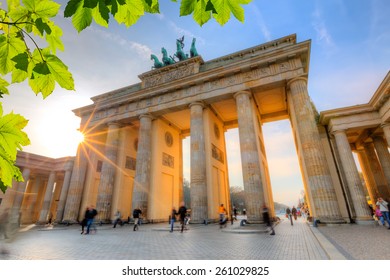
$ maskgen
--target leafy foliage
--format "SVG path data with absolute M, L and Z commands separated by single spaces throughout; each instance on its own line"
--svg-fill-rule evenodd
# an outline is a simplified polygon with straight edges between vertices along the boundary
M 29 145 L 30 141 L 26 133 L 21 130 L 26 126 L 28 121 L 23 117 L 17 114 L 11 113 L 3 116 L 3 112 L 2 107 L 0 102 L 0 180 L 0 188 L 4 193 L 8 186 L 12 186 L 12 179 L 15 179 L 17 181 L 23 181 L 22 175 L 19 169 L 14 165 L 16 160 L 17 149 L 21 149 L 21 146 Z

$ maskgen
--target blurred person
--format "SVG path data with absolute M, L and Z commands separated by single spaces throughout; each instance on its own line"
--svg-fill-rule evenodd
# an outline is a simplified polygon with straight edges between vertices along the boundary
M 275 233 L 272 220 L 269 214 L 269 212 L 268 208 L 265 203 L 262 208 L 262 212 L 263 220 L 267 228 L 270 228 L 271 233 L 269 234 L 271 235 L 275 235 Z
M 381 211 L 384 218 L 387 221 L 388 225 L 388 229 L 390 229 L 390 220 L 389 213 L 388 202 L 382 199 L 382 197 L 378 197 L 376 204 L 376 205 L 380 207 L 380 211 Z

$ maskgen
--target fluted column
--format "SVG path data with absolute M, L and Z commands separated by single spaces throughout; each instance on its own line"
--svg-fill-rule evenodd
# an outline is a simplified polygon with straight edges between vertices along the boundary
M 80 143 L 78 149 L 76 157 L 74 164 L 71 178 L 65 206 L 63 218 L 63 222 L 75 223 L 78 219 L 80 208 L 81 201 L 84 187 L 84 183 L 88 166 L 88 153 L 86 148 L 85 143 Z M 84 140 L 87 141 L 87 139 Z
M 390 186 L 390 155 L 389 153 L 387 144 L 384 139 L 380 136 L 375 136 L 377 137 L 373 137 L 373 142 L 379 161 L 382 168 L 382 170 L 387 182 L 387 186 Z
M 350 193 L 356 217 L 353 217 L 357 223 L 367 221 L 372 221 L 371 214 L 367 203 L 359 173 L 353 157 L 351 148 L 346 135 L 345 131 L 341 130 L 333 132 L 340 156 L 341 164 L 342 164 L 346 179 L 347 187 Z
M 359 163 L 362 169 L 363 175 L 369 195 L 372 202 L 373 202 L 377 201 L 378 195 L 378 191 L 376 186 L 374 177 L 372 173 L 369 165 L 367 156 L 364 150 L 358 150 L 355 152 L 357 152 Z
M 68 192 L 70 184 L 71 175 L 73 166 L 73 161 L 69 161 L 65 163 L 65 174 L 63 184 L 61 190 L 60 198 L 57 207 L 56 222 L 61 222 L 63 218 L 64 210 Z
M 46 188 L 45 195 L 43 199 L 43 202 L 40 214 L 39 215 L 38 223 L 46 223 L 48 219 L 48 216 L 50 209 L 51 200 L 53 196 L 53 192 L 54 184 L 56 180 L 56 173 L 53 171 L 51 171 L 47 183 Z
M 369 166 L 374 178 L 376 186 L 376 188 L 379 194 L 378 195 L 384 198 L 390 197 L 390 194 L 386 179 L 384 176 L 381 166 L 376 153 L 374 147 L 373 143 L 365 143 L 364 146 L 364 150 L 367 157 Z
M 134 182 L 132 205 L 132 208 L 139 207 L 142 211 L 143 215 L 148 219 L 148 198 L 150 190 L 151 173 L 152 145 L 152 123 L 153 117 L 150 115 L 141 115 L 140 118 L 139 136 L 136 163 L 136 170 Z
M 386 141 L 388 146 L 390 145 L 389 142 L 390 144 L 390 123 L 383 123 L 381 126 L 383 130 Z
M 291 99 L 291 106 L 293 106 L 295 114 L 292 116 L 295 120 L 300 147 L 299 148 L 301 152 L 307 179 L 307 185 L 310 189 L 311 195 L 313 201 L 311 204 L 315 209 L 316 218 L 325 223 L 334 223 L 343 222 L 331 176 L 326 158 L 325 153 L 321 144 L 321 140 L 317 126 L 313 109 L 307 90 L 307 80 L 304 78 L 297 78 L 290 81 L 288 85 L 290 89 L 289 96 Z
M 203 112 L 204 104 L 199 102 L 195 102 L 190 104 L 191 115 L 190 128 L 191 137 L 190 142 L 190 161 L 191 175 L 190 190 L 191 202 L 192 218 L 194 222 L 202 222 L 208 219 L 207 183 L 206 166 L 205 142 Z
M 261 170 L 255 125 L 255 112 L 253 112 L 253 107 L 250 99 L 251 95 L 249 92 L 244 91 L 236 93 L 234 96 L 236 101 L 238 119 L 238 123 L 240 146 L 244 188 L 245 194 L 245 208 L 246 206 L 248 220 L 255 221 L 261 221 L 262 217 L 261 210 L 264 203 L 264 188 L 261 176 Z
M 20 211 L 25 193 L 27 184 L 30 176 L 30 169 L 28 168 L 24 168 L 22 173 L 24 181 L 18 183 L 16 193 L 14 199 L 12 208 L 17 210 Z
M 115 178 L 117 167 L 117 155 L 119 143 L 119 124 L 115 123 L 109 123 L 108 128 L 108 132 L 105 147 L 105 156 L 103 161 L 99 185 L 96 205 L 96 209 L 98 210 L 98 219 L 101 221 L 109 222 L 111 214 L 111 208 L 113 192 L 115 184 Z

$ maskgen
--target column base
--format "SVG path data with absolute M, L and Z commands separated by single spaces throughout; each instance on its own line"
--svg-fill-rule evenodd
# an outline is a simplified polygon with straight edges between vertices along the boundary
M 367 218 L 363 217 L 364 218 L 357 218 L 353 221 L 357 224 L 360 225 L 372 225 L 376 224 L 376 221 L 371 218 L 372 217 Z
M 312 217 L 313 222 L 314 221 L 317 221 L 317 223 L 322 224 L 345 224 L 348 222 L 343 219 L 344 218 L 338 217 L 326 217 L 322 216 L 324 217 Z

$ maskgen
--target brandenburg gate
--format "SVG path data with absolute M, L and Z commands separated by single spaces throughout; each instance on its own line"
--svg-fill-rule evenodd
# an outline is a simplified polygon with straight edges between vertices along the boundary
M 311 41 L 297 42 L 296 35 L 291 35 L 205 62 L 192 48 L 191 56 L 170 65 L 155 64 L 155 69 L 138 76 L 141 82 L 93 97 L 93 104 L 74 110 L 75 114 L 81 118 L 80 130 L 85 134 L 85 141 L 79 145 L 66 195 L 66 202 L 59 222 L 74 222 L 81 220 L 86 206 L 95 205 L 99 212 L 97 220 L 104 222 L 112 221 L 117 210 L 121 211 L 124 217 L 130 216 L 134 207 L 140 207 L 146 219 L 153 222 L 166 221 L 173 206 L 178 207 L 183 199 L 183 162 L 182 139 L 190 135 L 190 190 L 192 223 L 202 223 L 218 219 L 218 206 L 222 203 L 231 211 L 225 139 L 225 130 L 238 127 L 247 215 L 249 222 L 262 222 L 261 208 L 265 204 L 269 206 L 273 215 L 273 198 L 262 130 L 263 123 L 286 119 L 290 120 L 311 216 L 323 223 L 369 223 L 372 219 L 364 189 L 368 189 L 371 201 L 380 196 L 390 199 L 390 157 L 387 144 L 390 140 L 390 129 L 386 121 L 390 120 L 389 105 L 389 73 L 369 104 L 317 113 L 308 93 L 308 79 Z M 352 152 L 358 153 L 366 184 L 362 183 Z

